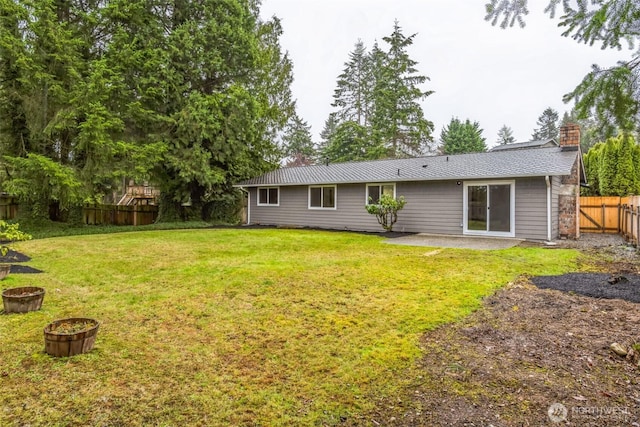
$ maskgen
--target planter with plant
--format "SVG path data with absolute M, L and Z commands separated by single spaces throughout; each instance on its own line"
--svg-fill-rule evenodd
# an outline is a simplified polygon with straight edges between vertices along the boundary
M 68 357 L 88 352 L 93 348 L 100 323 L 96 320 L 88 318 L 68 318 L 57 320 L 52 322 L 44 328 L 45 350 L 47 354 L 58 357 Z
M 19 241 L 30 240 L 32 236 L 19 230 L 19 224 L 15 223 L 9 223 L 3 220 L 0 220 L 0 257 L 5 258 L 9 252 L 10 247 L 9 246 L 12 242 Z M 3 262 L 0 262 L 0 280 L 4 279 L 10 272 L 11 264 Z

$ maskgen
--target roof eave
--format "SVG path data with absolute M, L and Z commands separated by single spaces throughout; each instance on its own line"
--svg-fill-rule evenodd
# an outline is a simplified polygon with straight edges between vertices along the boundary
M 365 180 L 343 181 L 318 181 L 287 183 L 245 183 L 232 186 L 236 188 L 282 187 L 322 185 L 338 185 L 359 184 L 380 183 L 403 182 L 429 182 L 452 181 L 468 181 L 489 180 L 512 179 L 552 176 L 561 176 L 570 175 L 570 173 L 558 172 L 544 172 L 546 173 L 523 174 L 516 175 L 472 176 L 451 177 L 429 178 L 419 178 L 413 177 L 379 180 L 381 179 Z

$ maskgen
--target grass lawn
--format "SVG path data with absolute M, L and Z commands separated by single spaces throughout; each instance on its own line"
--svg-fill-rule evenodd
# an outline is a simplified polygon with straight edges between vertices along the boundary
M 384 244 L 380 237 L 346 233 L 297 230 L 208 229 L 137 232 L 42 239 L 18 243 L 15 248 L 33 257 L 28 265 L 46 271 L 38 275 L 13 274 L 0 283 L 2 287 L 43 286 L 47 292 L 41 312 L 0 316 L 0 425 L 63 426 L 93 425 L 162 426 L 207 425 L 332 425 L 357 418 L 371 408 L 376 400 L 396 394 L 415 379 L 414 362 L 419 356 L 418 338 L 425 330 L 462 318 L 480 305 L 482 298 L 521 274 L 560 274 L 575 266 L 577 251 L 519 248 L 497 251 L 445 250 Z M 95 318 L 102 322 L 94 350 L 90 354 L 57 359 L 44 354 L 43 328 L 54 319 L 79 316 Z

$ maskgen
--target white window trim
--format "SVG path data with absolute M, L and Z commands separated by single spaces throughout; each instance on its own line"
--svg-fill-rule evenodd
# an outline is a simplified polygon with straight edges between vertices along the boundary
M 498 180 L 494 181 L 472 181 L 464 182 L 463 189 L 463 235 L 477 235 L 499 237 L 515 237 L 515 212 L 516 208 L 515 189 L 516 185 L 515 180 Z M 510 195 L 511 199 L 510 210 L 510 232 L 499 232 L 472 230 L 468 230 L 468 187 L 473 186 L 488 186 L 491 185 L 510 185 Z
M 338 200 L 337 185 L 310 185 L 308 188 L 308 209 L 313 210 L 337 210 Z M 311 188 L 334 188 L 334 207 L 311 207 Z M 323 200 L 323 197 L 320 199 Z
M 393 186 L 393 196 L 395 199 L 396 195 L 396 183 L 392 182 L 387 182 L 385 183 L 370 183 L 366 184 L 365 193 L 365 205 L 369 205 L 369 187 L 374 186 L 378 186 L 380 187 L 389 185 Z
M 281 197 L 280 187 L 258 187 L 257 192 L 257 201 L 256 199 L 257 206 L 272 207 L 278 207 L 280 204 L 280 195 Z M 267 198 L 269 198 L 269 190 L 274 189 L 276 189 L 278 193 L 278 203 L 276 204 L 264 203 L 260 203 L 260 190 L 261 190 L 263 189 L 267 190 Z

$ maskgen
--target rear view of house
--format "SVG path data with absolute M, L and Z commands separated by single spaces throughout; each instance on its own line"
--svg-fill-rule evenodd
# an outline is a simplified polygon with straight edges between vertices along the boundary
M 512 144 L 484 153 L 438 156 L 404 159 L 339 163 L 279 169 L 237 184 L 248 192 L 248 223 L 255 224 L 365 231 L 381 231 L 376 219 L 366 212 L 365 205 L 370 200 L 376 201 L 382 194 L 405 197 L 407 203 L 393 229 L 400 231 L 455 235 L 472 235 L 520 238 L 534 240 L 548 240 L 578 237 L 579 187 L 584 178 L 579 142 L 579 128 L 576 124 L 562 127 L 559 146 L 554 140 L 530 143 Z

